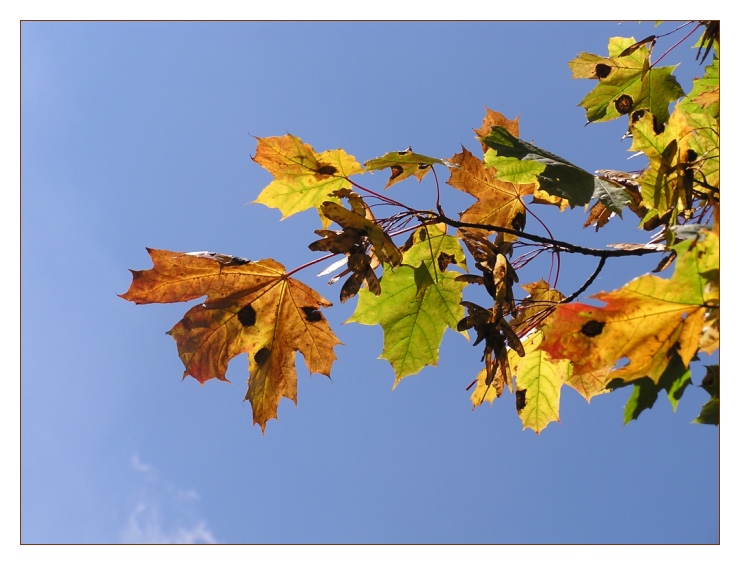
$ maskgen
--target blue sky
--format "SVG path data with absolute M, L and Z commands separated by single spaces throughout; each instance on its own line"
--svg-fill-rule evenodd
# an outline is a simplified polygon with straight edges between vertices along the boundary
M 263 437 L 243 399 L 248 369 L 244 355 L 231 362 L 227 383 L 186 380 L 172 338 L 165 334 L 189 308 L 184 304 L 136 306 L 117 297 L 131 284 L 129 269 L 150 268 L 146 247 L 186 251 L 213 251 L 256 259 L 273 257 L 291 269 L 316 257 L 307 248 L 319 226 L 312 211 L 279 222 L 280 212 L 250 203 L 272 177 L 251 160 L 258 137 L 293 133 L 320 151 L 341 147 L 361 161 L 410 146 L 418 153 L 449 159 L 464 146 L 479 154 L 475 134 L 487 107 L 520 120 L 520 136 L 589 170 L 639 168 L 629 157 L 625 122 L 585 125 L 585 111 L 577 105 L 593 84 L 571 80 L 567 62 L 583 51 L 604 54 L 609 36 L 644 37 L 657 32 L 651 23 L 468 22 L 464 23 L 27 22 L 22 25 L 22 541 L 26 543 L 630 543 L 717 543 L 719 532 L 719 434 L 716 428 L 690 424 L 707 397 L 699 387 L 690 387 L 674 415 L 665 397 L 628 426 L 621 424 L 628 390 L 592 399 L 590 406 L 570 388 L 563 391 L 560 420 L 538 436 L 522 429 L 511 394 L 473 411 L 465 388 L 479 371 L 481 351 L 453 332 L 446 333 L 439 364 L 404 380 L 394 391 L 392 367 L 377 358 L 383 346 L 381 329 L 341 323 L 353 313 L 355 300 L 339 306 L 338 289 L 315 277 L 321 266 L 298 276 L 336 304 L 326 315 L 342 343 L 330 379 L 299 368 L 298 407 L 285 399 Z M 536 210 L 557 237 L 596 246 L 644 240 L 633 221 L 614 221 L 598 233 L 582 230 L 583 211 Z M 650 258 L 608 263 L 592 290 L 612 290 L 654 267 Z M 686 91 L 701 70 L 689 48 L 693 40 L 669 53 L 663 64 L 683 62 L 675 73 Z M 392 197 L 421 206 L 433 206 L 433 184 L 405 181 L 390 189 Z M 559 288 L 572 293 L 595 267 L 594 261 L 564 258 Z M 444 185 L 443 202 L 446 211 L 461 211 L 473 201 Z M 548 276 L 544 260 L 520 275 L 525 282 Z M 371 187 L 382 191 L 385 173 L 362 178 Z M 660 54 L 674 42 L 667 37 L 656 48 Z

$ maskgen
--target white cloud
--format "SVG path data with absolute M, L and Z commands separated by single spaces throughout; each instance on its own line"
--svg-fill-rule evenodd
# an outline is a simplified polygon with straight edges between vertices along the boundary
M 204 520 L 196 517 L 194 513 L 194 504 L 199 498 L 198 492 L 191 489 L 181 489 L 159 479 L 153 466 L 142 462 L 135 454 L 131 460 L 131 468 L 139 474 L 137 491 L 134 497 L 133 509 L 128 513 L 127 522 L 121 534 L 121 542 L 131 544 L 212 544 L 217 543 L 215 536 Z
M 217 543 L 215 537 L 203 520 L 201 520 L 189 527 L 180 526 L 165 528 L 161 510 L 157 505 L 143 502 L 139 502 L 133 512 L 129 514 L 127 527 L 123 533 L 122 539 L 123 543 L 144 544 L 196 544 L 200 543 L 211 544 Z
M 152 470 L 152 466 L 141 462 L 136 454 L 133 454 L 131 462 L 131 467 L 136 471 L 145 473 Z

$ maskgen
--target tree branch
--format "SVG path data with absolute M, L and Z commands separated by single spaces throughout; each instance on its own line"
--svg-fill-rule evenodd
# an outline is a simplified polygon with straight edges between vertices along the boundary
M 453 227 L 460 228 L 481 229 L 514 235 L 520 238 L 547 245 L 554 251 L 573 253 L 604 258 L 630 256 L 640 256 L 649 254 L 666 252 L 666 250 L 650 248 L 624 249 L 598 249 L 585 247 L 504 227 L 491 225 L 457 221 L 443 215 L 428 211 L 429 222 L 440 222 Z

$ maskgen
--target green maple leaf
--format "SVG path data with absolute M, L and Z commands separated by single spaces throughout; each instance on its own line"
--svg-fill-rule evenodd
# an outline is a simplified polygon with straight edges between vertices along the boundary
M 496 168 L 495 179 L 521 183 L 527 182 L 532 183 L 537 182 L 540 188 L 549 194 L 566 199 L 572 207 L 588 204 L 597 188 L 602 189 L 604 183 L 617 185 L 606 180 L 598 178 L 577 166 L 554 154 L 537 147 L 514 136 L 501 126 L 494 126 L 488 134 L 480 140 L 496 153 L 486 152 L 485 164 Z M 512 158 L 521 161 L 520 167 L 515 167 Z
M 411 245 L 404 254 L 404 264 L 390 271 L 386 271 L 381 280 L 382 292 L 378 297 L 364 289 L 360 291 L 357 307 L 354 313 L 347 321 L 370 325 L 380 324 L 384 332 L 384 345 L 381 358 L 388 360 L 396 373 L 395 387 L 402 378 L 419 372 L 424 366 L 437 364 L 441 341 L 447 328 L 456 329 L 458 321 L 464 317 L 464 310 L 460 303 L 465 282 L 456 281 L 458 273 L 446 270 L 450 262 L 465 268 L 465 257 L 456 237 L 446 235 L 437 225 L 416 230 Z
M 569 63 L 573 78 L 597 79 L 600 83 L 578 104 L 586 109 L 588 122 L 612 120 L 640 109 L 650 111 L 661 122 L 668 121 L 668 105 L 684 94 L 672 73 L 676 66 L 653 68 L 649 62 L 650 50 L 645 44 L 635 49 L 630 49 L 635 43 L 634 38 L 621 38 L 617 37 L 609 39 L 609 57 L 602 57 L 584 52 Z
M 280 137 L 258 138 L 257 150 L 253 160 L 269 171 L 276 178 L 262 190 L 254 202 L 278 209 L 282 212 L 284 218 L 311 208 L 319 209 L 324 202 L 329 201 L 338 203 L 340 199 L 331 193 L 348 185 L 347 176 L 362 173 L 363 169 L 356 159 L 341 149 L 330 150 L 317 154 L 310 145 L 303 143 L 299 137 L 288 134 Z M 329 221 L 324 218 L 324 222 L 327 226 Z

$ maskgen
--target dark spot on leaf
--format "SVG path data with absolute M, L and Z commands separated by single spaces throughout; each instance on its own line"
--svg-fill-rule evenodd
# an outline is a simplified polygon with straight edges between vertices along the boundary
M 317 170 L 318 174 L 325 175 L 331 175 L 336 174 L 337 170 L 334 166 L 328 165 L 323 165 Z
M 423 163 L 421 164 L 419 164 L 418 167 L 419 170 L 423 170 L 429 167 L 431 165 Z
M 256 321 L 256 313 L 254 309 L 251 305 L 246 305 L 238 312 L 237 317 L 241 324 L 245 327 L 249 327 L 254 325 Z
M 653 116 L 653 130 L 656 135 L 658 135 L 664 132 L 665 128 L 663 124 L 659 122 L 655 116 Z
M 250 260 L 235 256 L 232 256 L 230 263 L 232 264 L 239 265 L 243 265 L 251 263 L 251 261 Z
M 696 161 L 696 160 L 698 156 L 696 152 L 692 149 L 687 150 L 686 158 L 687 162 L 691 163 L 692 162 Z
M 400 156 L 405 155 L 412 152 L 412 147 L 410 146 L 405 150 L 396 152 Z
M 270 355 L 271 351 L 268 347 L 264 347 L 255 354 L 254 359 L 258 366 L 262 366 L 266 362 Z
M 403 173 L 403 168 L 398 165 L 394 165 L 390 167 L 391 169 L 391 175 L 390 179 L 393 179 L 399 176 Z
M 641 119 L 644 115 L 645 114 L 645 110 L 641 109 L 632 113 L 630 117 L 630 122 L 635 123 Z
M 520 212 L 515 215 L 512 221 L 512 228 L 520 231 L 524 229 L 526 222 L 526 217 L 524 213 Z
M 450 264 L 457 264 L 456 258 L 453 255 L 442 252 L 438 256 L 437 260 L 440 271 L 444 272 Z
M 526 404 L 526 389 L 522 389 L 520 390 L 516 390 L 516 406 L 517 412 L 521 412 L 521 410 L 525 408 Z
M 623 115 L 628 114 L 632 110 L 634 103 L 632 97 L 626 94 L 622 94 L 615 102 L 615 107 L 618 112 Z
M 188 318 L 184 318 L 181 320 L 181 324 L 183 328 L 187 331 L 191 330 L 192 326 Z
M 322 321 L 323 317 L 321 313 L 318 309 L 308 306 L 301 308 L 308 322 L 317 322 Z
M 610 66 L 602 63 L 598 63 L 595 68 L 595 73 L 596 77 L 600 80 L 606 78 L 610 73 L 612 69 Z
M 590 320 L 582 326 L 580 332 L 589 337 L 594 337 L 600 335 L 606 322 L 602 322 L 595 320 Z

